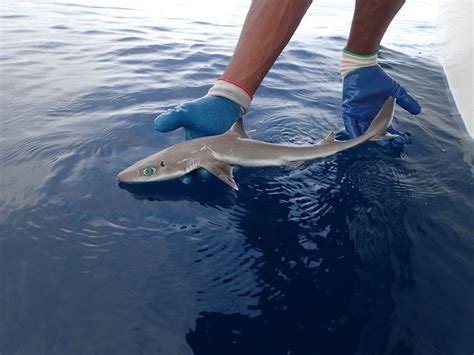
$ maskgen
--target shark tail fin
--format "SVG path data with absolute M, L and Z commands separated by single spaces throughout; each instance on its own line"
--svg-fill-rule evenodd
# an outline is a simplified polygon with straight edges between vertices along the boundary
M 388 129 L 392 121 L 394 113 L 396 100 L 393 96 L 386 99 L 386 100 L 367 130 L 365 134 L 366 135 L 370 136 L 369 140 L 373 141 L 377 141 L 395 138 L 397 135 L 387 133 L 387 129 Z

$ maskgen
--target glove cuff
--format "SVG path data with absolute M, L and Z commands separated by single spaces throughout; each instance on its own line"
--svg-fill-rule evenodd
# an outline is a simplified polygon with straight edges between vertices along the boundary
M 220 96 L 228 99 L 238 104 L 241 108 L 243 114 L 245 114 L 249 109 L 253 96 L 246 88 L 241 85 L 237 83 L 220 77 L 210 89 L 206 95 L 213 96 Z
M 374 52 L 368 54 L 362 55 L 353 53 L 344 48 L 341 55 L 340 72 L 343 79 L 350 71 L 355 69 L 377 65 L 378 61 L 377 60 L 378 50 Z

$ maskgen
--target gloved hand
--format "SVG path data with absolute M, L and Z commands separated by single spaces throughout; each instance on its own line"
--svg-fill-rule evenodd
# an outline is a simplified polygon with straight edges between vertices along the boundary
M 221 134 L 228 130 L 232 125 L 241 115 L 241 107 L 234 102 L 226 98 L 218 96 L 205 96 L 196 100 L 185 103 L 156 117 L 154 121 L 154 129 L 160 132 L 167 132 L 183 127 L 185 130 L 185 135 L 187 140 L 213 135 Z
M 341 73 L 343 77 L 342 112 L 345 129 L 351 138 L 363 134 L 367 129 L 386 99 L 391 95 L 397 99 L 397 104 L 413 115 L 417 115 L 421 112 L 421 108 L 417 101 L 397 82 L 387 75 L 383 69 L 377 63 L 377 53 L 373 53 L 367 56 L 359 56 L 344 50 L 342 55 L 341 68 Z M 394 139 L 376 142 L 382 145 L 386 146 L 390 145 L 399 147 L 410 142 L 410 135 L 407 133 L 402 133 L 395 129 L 390 127 L 387 132 L 399 136 Z
M 252 97 L 250 93 L 237 84 L 220 78 L 213 87 L 209 90 L 208 95 L 193 101 L 187 102 L 156 117 L 154 121 L 154 129 L 160 132 L 168 132 L 180 128 L 184 128 L 186 139 L 193 139 L 205 136 L 222 134 L 228 130 L 236 120 L 248 110 Z M 197 172 L 201 178 L 205 179 L 209 177 L 210 173 L 201 168 Z M 181 181 L 187 184 L 191 182 L 192 176 L 188 174 L 181 177 Z

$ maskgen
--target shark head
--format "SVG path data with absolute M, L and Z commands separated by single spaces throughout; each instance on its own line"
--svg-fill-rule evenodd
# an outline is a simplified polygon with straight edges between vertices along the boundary
M 195 169 L 197 166 L 184 150 L 178 149 L 174 149 L 170 147 L 135 163 L 118 174 L 117 178 L 120 182 L 127 183 L 141 183 L 167 180 L 175 178 L 178 178 Z
M 248 139 L 249 137 L 244 129 L 242 120 L 240 117 L 228 131 L 221 135 L 186 141 L 179 143 L 141 160 L 124 170 L 117 175 L 117 179 L 123 183 L 143 183 L 168 180 L 180 177 L 200 167 L 207 170 L 236 190 L 239 190 L 233 178 L 231 165 L 219 160 L 216 152 L 209 146 L 209 142 L 213 142 L 220 141 L 220 145 L 228 146 L 231 138 L 241 138 Z

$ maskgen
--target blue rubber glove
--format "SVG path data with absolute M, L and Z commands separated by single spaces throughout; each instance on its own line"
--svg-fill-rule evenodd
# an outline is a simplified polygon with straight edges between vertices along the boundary
M 413 115 L 417 115 L 421 112 L 421 108 L 417 101 L 397 82 L 387 75 L 383 69 L 378 65 L 373 65 L 352 70 L 347 73 L 343 81 L 342 113 L 345 129 L 351 138 L 363 134 L 367 129 L 386 99 L 390 96 L 396 97 L 397 104 Z M 391 145 L 399 147 L 410 142 L 410 135 L 407 133 L 402 133 L 395 129 L 390 127 L 387 132 L 399 136 L 394 139 L 376 142 L 382 145 L 387 146 Z
M 154 129 L 160 132 L 168 132 L 180 128 L 185 128 L 186 140 L 212 135 L 217 135 L 226 132 L 241 115 L 241 106 L 234 102 L 226 98 L 219 96 L 205 96 L 199 99 L 185 103 L 156 117 L 154 121 Z M 206 179 L 211 175 L 206 170 L 201 168 L 198 171 L 199 177 Z M 188 174 L 181 178 L 181 181 L 188 184 L 192 181 L 192 175 Z

